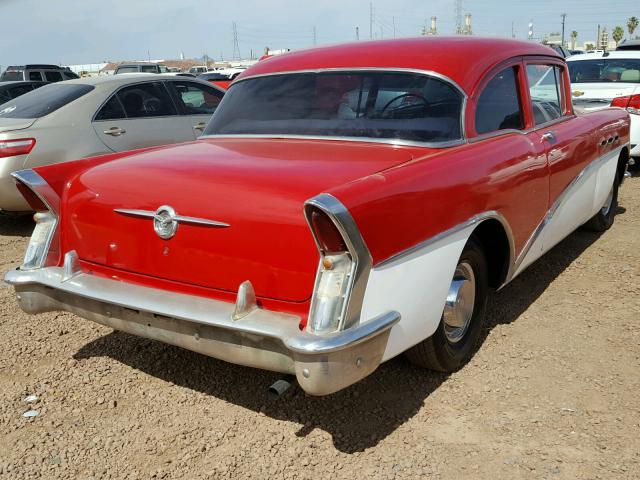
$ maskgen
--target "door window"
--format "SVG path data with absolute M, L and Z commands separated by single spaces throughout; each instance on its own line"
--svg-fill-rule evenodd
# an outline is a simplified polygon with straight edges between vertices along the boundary
M 562 85 L 562 68 L 554 65 L 528 64 L 526 69 L 531 100 L 535 123 L 537 126 L 557 119 L 563 116 L 562 107 L 563 90 Z
M 96 121 L 121 119 L 126 118 L 126 115 L 123 107 L 116 95 L 113 95 L 102 107 L 96 115 L 95 118 Z
M 213 114 L 223 97 L 223 93 L 212 87 L 206 85 L 202 85 L 194 82 L 182 81 L 175 81 L 171 83 L 176 91 L 179 104 L 186 115 L 196 115 Z
M 30 71 L 29 74 L 29 80 L 34 81 L 43 81 L 43 79 L 41 73 L 37 71 Z
M 117 94 L 118 98 L 122 104 L 126 113 L 127 118 L 161 117 L 177 115 L 176 109 L 163 83 L 161 82 L 150 82 L 131 85 L 121 89 Z
M 524 119 L 519 97 L 517 70 L 513 67 L 509 67 L 496 74 L 485 87 L 480 96 L 476 106 L 475 125 L 478 135 L 507 129 L 524 129 Z

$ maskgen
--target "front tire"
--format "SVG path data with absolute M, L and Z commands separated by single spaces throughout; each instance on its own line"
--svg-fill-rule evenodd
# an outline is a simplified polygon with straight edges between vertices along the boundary
M 598 232 L 603 232 L 609 229 L 613 224 L 618 203 L 618 191 L 619 183 L 617 174 L 616 174 L 610 191 L 601 209 L 584 225 L 587 229 Z
M 488 277 L 486 259 L 480 243 L 472 236 L 465 246 L 457 265 L 450 287 L 445 308 L 436 332 L 430 337 L 408 350 L 406 355 L 410 361 L 418 366 L 444 372 L 455 372 L 469 361 L 480 341 L 485 322 L 488 291 Z

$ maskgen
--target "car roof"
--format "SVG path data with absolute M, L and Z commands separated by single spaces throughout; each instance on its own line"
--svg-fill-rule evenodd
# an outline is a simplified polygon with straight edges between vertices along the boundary
M 139 63 L 127 63 L 119 64 L 116 68 L 123 67 L 127 67 L 136 66 L 134 67 L 141 66 L 159 66 L 162 64 L 154 63 L 141 62 Z
M 404 69 L 436 72 L 451 79 L 467 92 L 472 89 L 486 70 L 501 61 L 514 57 L 530 55 L 540 55 L 562 60 L 562 56 L 549 47 L 533 42 L 509 39 L 468 36 L 426 36 L 422 37 L 387 40 L 353 42 L 345 44 L 301 50 L 270 57 L 253 65 L 237 78 L 242 79 L 257 75 L 291 71 L 335 69 L 379 69 L 398 70 Z
M 640 59 L 640 51 L 636 50 L 624 50 L 620 51 L 616 51 L 600 52 L 577 54 L 572 56 L 567 59 L 567 62 L 585 60 L 601 59 L 614 58 L 621 58 Z
M 137 73 L 126 73 L 115 75 L 105 75 L 68 80 L 57 83 L 91 85 L 100 88 L 116 88 L 123 85 L 139 83 L 148 80 L 156 81 L 161 80 L 188 81 L 195 81 L 215 88 L 223 92 L 225 91 L 208 82 L 200 80 L 195 77 L 178 76 L 171 74 Z

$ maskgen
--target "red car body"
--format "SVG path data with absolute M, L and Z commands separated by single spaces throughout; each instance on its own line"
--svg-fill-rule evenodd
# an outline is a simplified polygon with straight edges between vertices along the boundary
M 260 62 L 239 76 L 227 96 L 242 94 L 241 84 L 259 79 L 313 72 L 368 72 L 417 73 L 442 82 L 461 94 L 461 138 L 449 143 L 295 134 L 213 134 L 190 143 L 48 166 L 15 175 L 35 210 L 52 212 L 36 237 L 24 265 L 4 278 L 15 287 L 23 310 L 33 313 L 55 309 L 68 310 L 118 329 L 153 338 L 238 363 L 295 374 L 304 390 L 319 395 L 338 391 L 372 372 L 380 363 L 432 337 L 443 325 L 461 259 L 471 238 L 483 245 L 488 287 L 500 288 L 577 227 L 598 215 L 623 178 L 629 151 L 629 118 L 622 110 L 609 109 L 579 116 L 574 115 L 564 60 L 550 49 L 529 42 L 444 37 L 358 43 L 296 52 Z M 478 133 L 478 109 L 489 83 L 512 71 L 518 94 L 520 127 Z M 555 90 L 559 100 L 552 109 L 560 117 L 539 122 L 541 101 L 530 92 L 541 92 L 542 97 Z M 534 85 L 527 72 L 539 68 L 556 73 L 555 89 L 545 89 L 544 78 Z M 401 99 L 397 117 L 381 115 L 384 119 L 400 119 L 416 105 Z M 176 226 L 172 238 L 162 238 L 163 229 Z M 336 272 L 348 261 L 343 277 Z M 50 234 L 41 250 L 38 241 Z M 418 97 L 410 91 L 397 97 Z M 505 103 L 498 94 L 495 106 Z

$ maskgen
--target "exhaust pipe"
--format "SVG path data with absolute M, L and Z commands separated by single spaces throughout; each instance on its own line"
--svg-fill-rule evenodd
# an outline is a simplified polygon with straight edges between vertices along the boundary
M 295 381 L 295 376 L 287 376 L 278 380 L 271 385 L 268 390 L 268 395 L 272 400 L 276 400 L 280 398 L 292 385 Z

